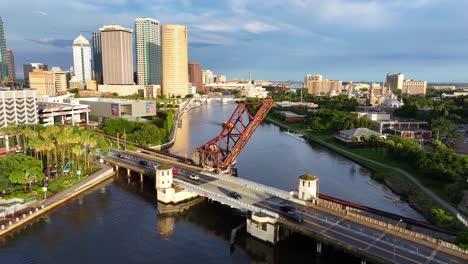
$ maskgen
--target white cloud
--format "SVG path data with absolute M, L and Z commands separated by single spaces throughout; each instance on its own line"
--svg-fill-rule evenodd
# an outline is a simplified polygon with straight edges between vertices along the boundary
M 252 21 L 250 22 L 249 22 L 244 25 L 244 29 L 249 32 L 259 34 L 257 33 L 262 33 L 279 30 L 279 28 L 275 26 L 261 22 L 257 21 Z
M 49 14 L 45 12 L 40 10 L 35 10 L 31 12 L 34 14 L 38 14 L 39 15 L 46 16 Z
M 217 22 L 219 23 L 214 22 L 214 23 L 205 24 L 194 26 L 198 29 L 203 31 L 214 32 L 232 32 L 236 31 L 236 28 L 231 24 L 221 23 Z

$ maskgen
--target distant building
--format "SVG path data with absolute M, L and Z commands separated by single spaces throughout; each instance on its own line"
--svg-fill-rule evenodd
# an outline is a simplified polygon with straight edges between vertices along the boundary
M 15 125 L 26 124 L 37 124 L 37 112 L 36 95 L 36 91 L 32 90 L 22 90 L 20 91 L 0 91 L 0 127 L 6 127 L 11 124 L 17 124 Z
M 10 77 L 12 81 L 15 81 L 16 79 L 15 66 L 14 62 L 14 58 L 13 51 L 9 49 L 7 49 L 7 61 L 9 77 Z
M 281 111 L 280 114 L 281 112 L 284 116 L 285 121 L 290 122 L 301 122 L 305 120 L 306 116 L 307 115 L 301 115 L 288 111 Z
M 214 83 L 214 76 L 212 71 L 210 70 L 204 70 L 202 71 L 203 75 L 203 81 L 202 81 L 204 85 L 210 84 Z
M 416 80 L 405 80 L 403 81 L 402 92 L 405 93 L 406 93 L 410 95 L 420 95 L 424 96 L 426 93 L 427 83 L 426 81 Z
M 396 74 L 388 73 L 386 77 L 386 86 L 393 92 L 395 92 L 399 90 L 402 90 L 403 87 L 404 75 L 401 73 Z
M 194 62 L 189 62 L 188 67 L 189 78 L 189 82 L 196 87 L 196 91 L 204 91 L 203 80 L 203 75 L 200 63 Z
M 432 86 L 431 88 L 438 91 L 456 90 L 456 86 L 452 86 L 446 85 L 448 86 Z
M 98 84 L 102 84 L 103 82 L 103 78 L 102 57 L 102 50 L 101 37 L 101 33 L 99 32 L 96 32 L 92 33 L 92 42 L 93 72 L 93 78 Z
M 4 31 L 4 26 L 2 18 L 0 16 L 0 80 L 4 77 L 9 75 L 7 59 L 7 54 L 6 41 Z
M 159 21 L 151 18 L 137 18 L 135 21 L 135 35 L 136 55 L 137 77 L 137 83 L 140 85 L 161 85 L 162 75 L 161 27 Z
M 54 71 L 45 71 L 41 69 L 35 69 L 33 72 L 29 73 L 29 82 L 31 89 L 35 89 L 38 95 L 45 95 L 54 96 L 59 93 L 66 92 L 67 88 L 66 76 L 66 72 L 55 69 Z
M 340 80 L 333 80 L 323 79 L 323 75 L 313 75 L 307 74 L 304 78 L 304 86 L 308 91 L 308 93 L 317 96 L 330 96 L 337 95 L 341 93 L 343 88 L 342 81 Z
M 188 86 L 188 30 L 186 26 L 182 25 L 163 25 L 161 29 L 162 31 L 162 63 L 163 67 L 162 90 L 163 95 L 170 97 L 173 96 L 179 96 L 183 97 L 187 96 Z
M 28 88 L 29 86 L 29 73 L 33 72 L 34 69 L 41 69 L 45 71 L 49 70 L 48 69 L 48 65 L 47 64 L 39 63 L 30 63 L 28 64 L 23 64 L 24 81 L 25 79 L 26 84 Z
M 128 96 L 137 94 L 142 95 L 146 98 L 155 98 L 159 95 L 161 94 L 161 90 L 160 85 L 98 85 L 98 91 L 105 94 L 107 93 L 110 94 L 116 93 L 120 96 Z
M 83 89 L 85 86 L 87 81 L 92 79 L 92 70 L 91 66 L 92 62 L 91 53 L 91 49 L 89 41 L 80 34 L 73 42 L 72 46 L 73 54 L 73 67 L 74 71 L 73 73 L 72 80 L 76 80 L 80 82 L 80 85 Z
M 134 71 L 133 66 L 132 33 L 132 29 L 125 28 L 118 25 L 107 25 L 100 28 L 101 35 L 102 55 L 103 79 L 103 84 L 120 85 L 134 84 L 133 75 Z
M 384 136 L 374 131 L 367 128 L 355 128 L 353 129 L 349 129 L 340 131 L 338 135 L 334 137 L 340 141 L 347 143 L 354 142 L 359 142 L 363 140 L 363 137 L 367 136 L 371 136 L 373 135 L 384 138 Z
M 223 83 L 227 82 L 227 78 L 226 75 L 224 75 L 218 74 L 217 76 L 216 74 L 215 81 L 217 83 Z

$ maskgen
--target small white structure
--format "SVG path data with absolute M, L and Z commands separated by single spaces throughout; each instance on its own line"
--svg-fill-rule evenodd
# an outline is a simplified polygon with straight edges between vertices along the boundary
M 252 213 L 251 217 L 247 219 L 247 232 L 253 236 L 263 241 L 269 242 L 273 245 L 280 241 L 279 230 L 276 222 L 277 222 L 276 218 L 273 218 L 265 214 L 261 213 Z
M 317 195 L 318 177 L 310 174 L 305 174 L 299 177 L 299 182 L 298 197 L 303 200 L 313 201 L 313 200 L 317 199 Z
M 197 197 L 198 195 L 194 193 L 185 190 L 179 187 L 180 186 L 173 185 L 173 176 L 172 167 L 164 164 L 163 164 L 156 167 L 155 168 L 156 171 L 155 186 L 157 190 L 157 197 L 158 201 L 166 204 L 171 203 L 177 204 L 177 203 Z

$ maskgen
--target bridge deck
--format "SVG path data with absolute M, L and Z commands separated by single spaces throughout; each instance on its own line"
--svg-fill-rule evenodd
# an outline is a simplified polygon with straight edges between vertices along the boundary
M 200 178 L 197 182 L 187 177 L 195 171 L 193 167 L 185 164 L 179 164 L 177 175 L 174 175 L 174 182 L 187 189 L 230 206 L 256 212 L 261 211 L 278 218 L 281 223 L 290 228 L 307 235 L 334 244 L 362 257 L 381 262 L 406 263 L 466 263 L 468 255 L 461 252 L 452 251 L 438 244 L 432 244 L 422 240 L 412 239 L 394 230 L 384 230 L 361 223 L 354 218 L 327 210 L 318 206 L 311 206 L 295 203 L 288 199 L 274 195 L 274 191 L 262 189 L 217 177 L 213 177 L 197 172 Z M 121 159 L 113 155 L 104 155 L 103 158 L 108 162 L 143 173 L 148 176 L 154 177 L 155 173 L 154 167 L 164 162 L 158 158 L 145 155 L 126 152 L 125 158 Z M 284 214 L 278 207 L 292 203 L 297 209 L 297 213 L 304 218 L 304 224 L 296 223 Z M 243 197 L 237 201 L 227 195 L 230 191 L 236 191 Z M 148 161 L 148 165 L 144 166 L 139 164 L 140 159 Z

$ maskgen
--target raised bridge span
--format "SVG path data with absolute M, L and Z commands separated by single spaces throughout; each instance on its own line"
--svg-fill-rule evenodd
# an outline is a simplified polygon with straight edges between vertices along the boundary
M 307 202 L 290 196 L 289 192 L 247 180 L 225 175 L 206 172 L 199 167 L 191 165 L 178 161 L 176 157 L 165 157 L 162 152 L 156 156 L 152 154 L 126 151 L 112 150 L 109 154 L 101 156 L 105 161 L 119 168 L 127 169 L 129 175 L 133 172 L 139 173 L 142 181 L 144 176 L 154 179 L 156 172 L 155 166 L 166 164 L 173 166 L 178 171 L 173 180 L 177 186 L 217 202 L 248 212 L 248 215 L 255 214 L 275 219 L 275 230 L 276 236 L 293 231 L 312 237 L 317 240 L 317 251 L 321 251 L 322 243 L 328 244 L 342 249 L 361 258 L 364 264 L 368 260 L 372 262 L 385 263 L 466 263 L 468 259 L 468 252 L 461 249 L 450 243 L 443 240 L 450 240 L 450 234 L 445 234 L 426 227 L 418 227 L 417 231 L 412 231 L 404 228 L 406 223 L 396 220 L 374 217 L 357 209 L 327 200 L 321 199 L 314 203 Z M 304 219 L 303 223 L 299 223 L 280 210 L 281 205 L 291 205 L 295 207 L 297 213 Z M 231 198 L 228 194 L 233 191 L 241 194 L 241 199 Z M 192 180 L 188 176 L 195 173 L 199 176 L 199 180 Z M 147 161 L 147 165 L 140 165 L 141 160 Z

